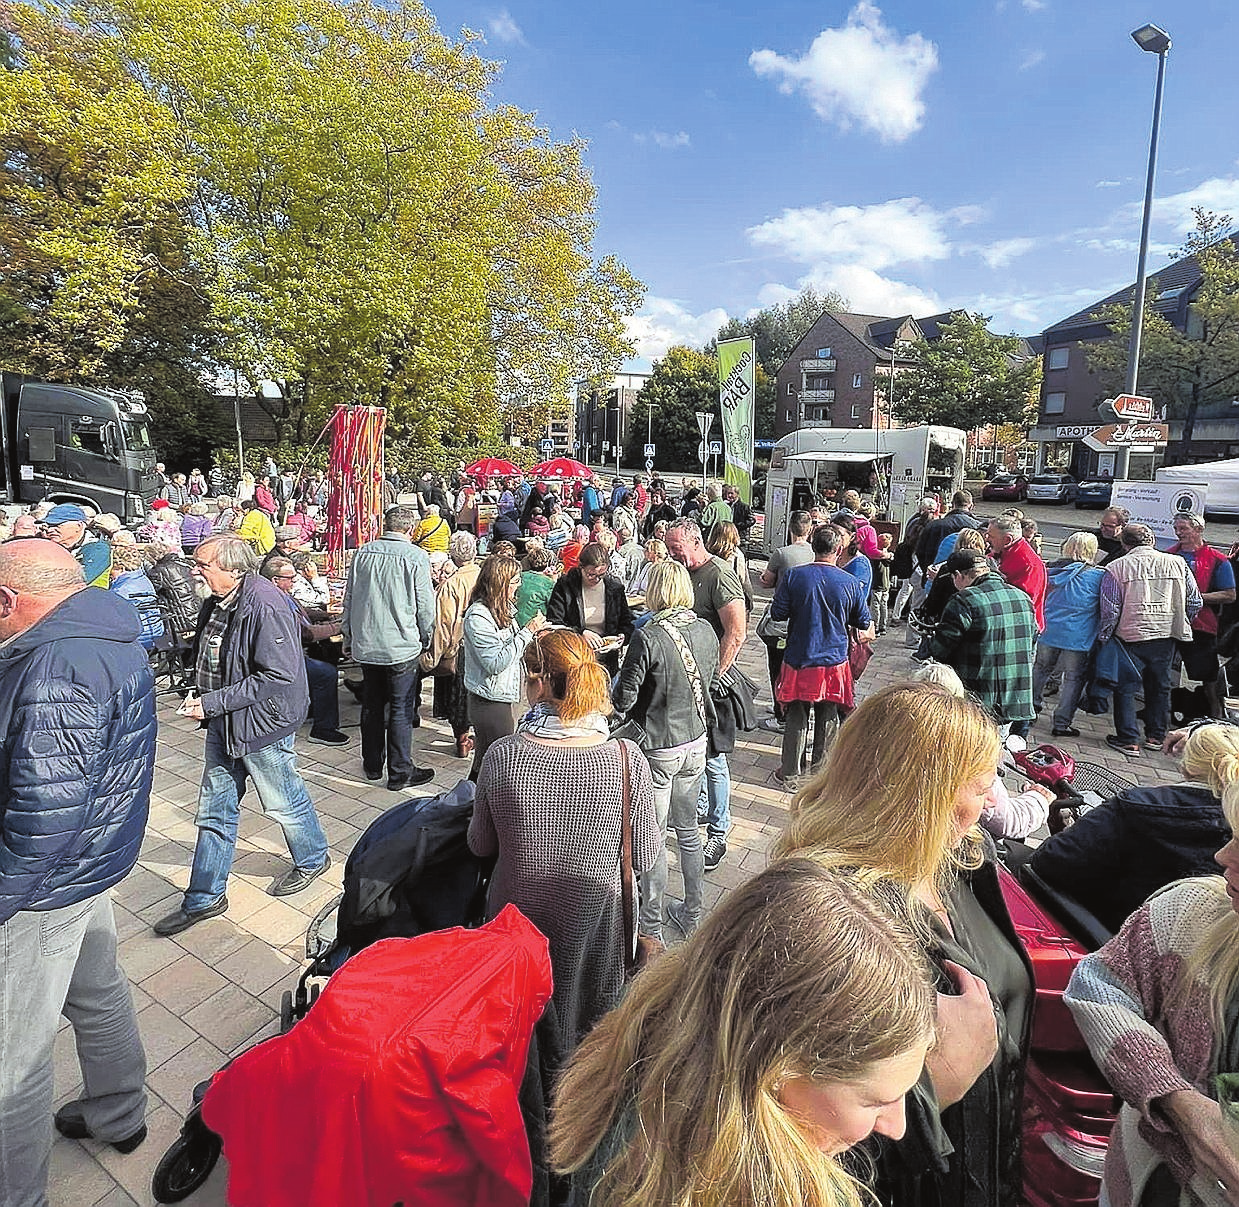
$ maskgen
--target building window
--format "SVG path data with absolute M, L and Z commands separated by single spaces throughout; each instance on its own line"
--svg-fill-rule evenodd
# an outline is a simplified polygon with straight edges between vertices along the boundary
M 853 404 L 851 408 L 851 419 L 859 419 L 861 416 L 861 408 L 860 404 Z
M 787 394 L 792 397 L 794 397 L 796 392 L 795 387 L 793 383 L 789 382 L 787 386 Z
M 1065 392 L 1057 392 L 1047 393 L 1045 397 L 1045 414 L 1049 415 L 1054 414 L 1063 414 L 1065 407 Z
M 855 373 L 853 377 L 852 384 L 853 388 L 861 388 L 863 378 L 861 373 Z
M 819 359 L 827 359 L 831 358 L 832 350 L 830 347 L 825 347 L 816 349 L 816 357 Z
M 1065 347 L 1056 347 L 1049 350 L 1046 365 L 1047 369 L 1056 370 L 1067 369 L 1069 361 L 1069 348 Z
M 830 383 L 829 375 L 825 374 L 810 374 L 805 376 L 805 389 L 811 391 L 818 391 L 830 389 Z
M 791 423 L 792 419 L 792 412 L 790 408 L 785 411 L 785 422 Z

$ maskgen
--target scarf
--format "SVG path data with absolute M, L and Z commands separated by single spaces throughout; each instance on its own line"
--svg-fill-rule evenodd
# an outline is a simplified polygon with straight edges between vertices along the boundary
M 517 726 L 517 732 L 544 739 L 575 739 L 599 736 L 606 737 L 610 735 L 610 726 L 606 718 L 599 712 L 590 713 L 570 723 L 563 722 L 549 704 L 540 701 L 522 717 Z

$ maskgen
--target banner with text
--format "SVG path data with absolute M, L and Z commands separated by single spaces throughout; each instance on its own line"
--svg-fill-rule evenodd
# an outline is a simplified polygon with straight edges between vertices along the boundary
M 1160 546 L 1164 548 L 1176 540 L 1172 523 L 1177 516 L 1192 513 L 1203 515 L 1208 493 L 1208 484 L 1186 484 L 1169 482 L 1115 481 L 1110 505 L 1128 510 L 1132 522 L 1144 524 L 1151 528 Z
M 752 336 L 720 341 L 717 346 L 720 388 L 720 406 L 723 430 L 725 463 L 724 482 L 736 485 L 744 502 L 751 504 L 754 451 L 756 344 Z

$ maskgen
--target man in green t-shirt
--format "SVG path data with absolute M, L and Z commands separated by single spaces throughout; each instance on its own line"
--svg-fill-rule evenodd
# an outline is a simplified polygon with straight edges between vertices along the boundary
M 711 485 L 706 487 L 706 495 L 707 503 L 698 520 L 702 532 L 708 534 L 716 524 L 726 522 L 733 522 L 733 514 L 732 509 L 728 503 L 721 499 L 717 487 Z

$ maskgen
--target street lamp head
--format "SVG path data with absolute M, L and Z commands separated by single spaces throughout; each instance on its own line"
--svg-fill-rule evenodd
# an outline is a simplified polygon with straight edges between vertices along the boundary
M 1132 38 L 1142 50 L 1157 54 L 1164 54 L 1171 48 L 1171 39 L 1165 31 L 1152 24 L 1147 24 L 1132 32 Z

